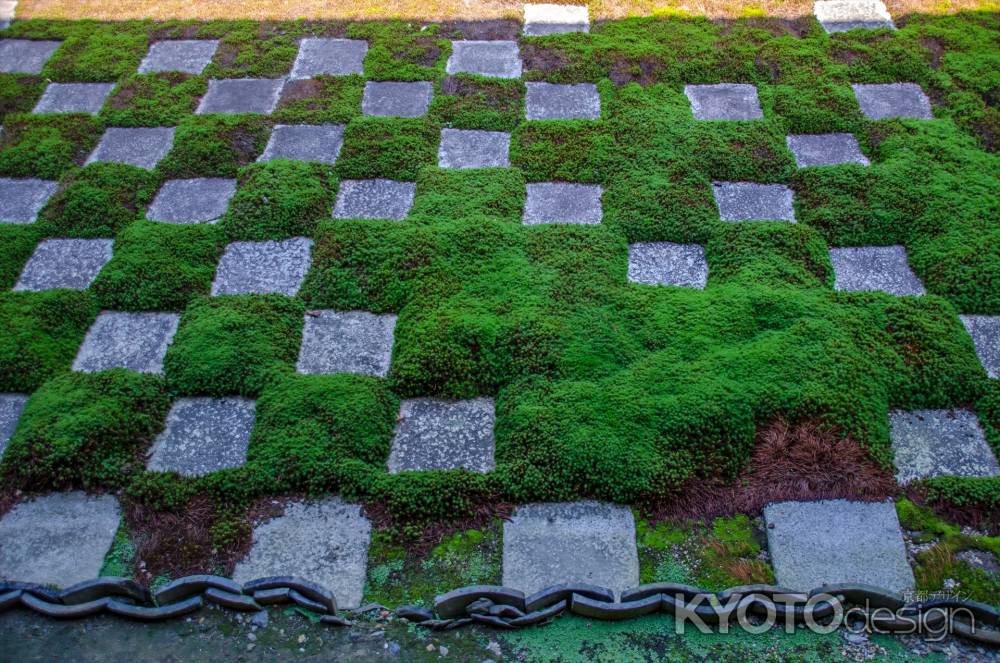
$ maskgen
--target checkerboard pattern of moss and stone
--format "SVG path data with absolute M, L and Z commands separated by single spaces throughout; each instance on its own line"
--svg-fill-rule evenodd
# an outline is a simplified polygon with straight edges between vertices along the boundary
M 151 511 L 177 512 L 206 495 L 215 506 L 211 534 L 220 549 L 251 530 L 245 514 L 258 500 L 296 494 L 374 504 L 400 524 L 466 517 L 480 504 L 598 500 L 628 504 L 671 499 L 704 478 L 733 479 L 749 463 L 757 429 L 777 419 L 816 422 L 858 442 L 890 474 L 895 460 L 889 413 L 960 410 L 979 421 L 987 455 L 1000 452 L 1000 384 L 995 376 L 1000 290 L 1000 112 L 997 107 L 1000 22 L 994 13 L 961 15 L 894 17 L 895 28 L 828 33 L 812 16 L 794 21 L 651 18 L 596 23 L 583 31 L 534 36 L 480 26 L 403 23 L 121 23 L 18 21 L 0 34 L 0 46 L 13 63 L 0 74 L 0 182 L 9 199 L 0 200 L 0 392 L 19 404 L 0 466 L 4 491 L 111 490 Z M 160 460 L 171 440 L 170 415 L 184 410 L 197 472 Z M 107 320 L 141 320 L 170 320 L 156 337 L 98 343 Z M 246 403 L 238 436 L 192 403 Z M 417 427 L 424 444 L 410 448 L 419 462 L 393 463 Z M 996 478 L 976 476 L 974 494 L 1000 494 Z M 437 415 L 407 421 L 413 402 L 435 404 Z M 309 341 L 330 319 L 336 322 L 322 348 Z M 419 461 L 432 445 L 440 460 Z

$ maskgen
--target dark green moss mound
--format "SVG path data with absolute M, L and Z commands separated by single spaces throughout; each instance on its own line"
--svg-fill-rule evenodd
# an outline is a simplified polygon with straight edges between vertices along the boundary
M 54 196 L 40 215 L 39 224 L 47 236 L 90 238 L 112 237 L 128 224 L 142 217 L 156 190 L 157 180 L 150 172 L 129 165 L 114 163 L 94 163 L 65 178 L 62 189 Z
M 147 127 L 176 126 L 183 118 L 193 113 L 200 99 L 208 89 L 205 78 L 177 72 L 163 72 L 151 74 L 135 74 L 120 83 L 107 101 L 101 115 L 110 126 Z
M 101 125 L 92 118 L 78 115 L 58 116 L 15 115 L 4 117 L 4 128 L 0 136 L 0 175 L 11 177 L 35 177 L 43 179 L 57 180 L 64 174 L 82 164 L 96 145 L 101 135 Z
M 471 75 L 461 74 L 443 78 L 433 99 L 429 111 L 430 117 L 452 128 L 500 131 L 511 131 L 523 120 L 525 88 L 523 82 L 516 80 L 490 79 Z
M 283 87 L 280 100 L 273 116 L 276 122 L 291 124 L 309 124 L 344 123 L 361 114 L 361 103 L 364 86 L 364 79 L 356 74 L 347 76 L 317 76 L 312 78 L 288 81 Z
M 337 173 L 344 179 L 383 178 L 414 181 L 421 167 L 436 164 L 440 129 L 420 119 L 370 117 L 358 117 L 346 125 L 342 150 L 336 164 Z
M 41 237 L 41 233 L 36 225 L 25 225 L 5 224 L 0 226 L 0 246 L 4 247 L 0 255 L 0 288 L 8 290 L 16 283 L 24 265 L 33 253 Z
M 172 150 L 160 164 L 158 169 L 166 178 L 177 179 L 201 177 L 235 177 L 239 169 L 255 161 L 265 148 L 271 128 L 269 119 L 250 115 L 216 115 L 207 116 L 187 116 L 177 127 Z

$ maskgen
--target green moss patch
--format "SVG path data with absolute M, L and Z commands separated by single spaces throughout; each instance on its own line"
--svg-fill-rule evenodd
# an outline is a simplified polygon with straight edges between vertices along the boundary
M 268 118 L 249 115 L 213 115 L 209 116 L 188 116 L 177 127 L 172 150 L 158 167 L 165 178 L 178 179 L 201 177 L 235 177 L 239 169 L 255 161 L 265 148 L 270 134 L 271 124 Z
M 57 116 L 15 115 L 4 117 L 4 128 L 0 138 L 0 174 L 10 177 L 33 177 L 55 180 L 67 172 L 82 165 L 101 137 L 101 127 L 96 120 L 86 116 L 77 115 Z
M 287 81 L 283 87 L 280 99 L 273 115 L 275 122 L 290 124 L 306 124 L 345 123 L 360 114 L 364 83 L 362 76 L 351 75 L 349 76 L 317 76 L 313 78 Z
M 417 119 L 370 117 L 358 117 L 346 125 L 343 144 L 336 166 L 337 172 L 343 179 L 358 179 L 383 178 L 414 181 L 421 167 L 436 164 L 439 135 L 439 130 L 425 121 Z
M 45 235 L 57 237 L 100 238 L 113 236 L 128 224 L 142 217 L 156 190 L 157 180 L 151 173 L 142 169 L 118 163 L 94 163 L 64 179 L 63 187 L 52 199 L 40 215 L 39 223 Z
M 164 72 L 147 74 L 135 74 L 120 82 L 106 103 L 101 116 L 111 126 L 146 127 L 176 126 L 184 117 L 193 113 L 200 99 L 208 89 L 206 79 L 178 72 Z
M 525 88 L 523 82 L 516 80 L 490 79 L 471 75 L 460 74 L 443 78 L 429 108 L 430 116 L 447 126 L 459 129 L 472 129 L 510 132 L 523 120 Z

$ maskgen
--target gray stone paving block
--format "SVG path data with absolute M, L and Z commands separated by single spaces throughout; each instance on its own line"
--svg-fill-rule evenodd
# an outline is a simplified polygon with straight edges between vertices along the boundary
M 196 114 L 224 113 L 231 114 L 253 113 L 258 114 L 271 114 L 276 106 L 284 83 L 284 79 L 245 79 L 211 79 L 208 83 L 208 89 L 196 110 Z
M 399 117 L 413 118 L 424 116 L 427 112 L 433 93 L 433 84 L 427 81 L 407 82 L 383 81 L 368 81 L 365 85 L 362 101 L 362 114 L 370 116 Z
M 494 434 L 495 407 L 492 398 L 482 398 L 454 401 L 426 398 L 402 400 L 388 463 L 388 471 L 392 474 L 412 470 L 439 470 L 463 468 L 475 472 L 488 472 L 494 468 Z
M 825 500 L 812 502 L 784 502 L 771 504 L 764 509 L 769 549 L 778 585 L 796 591 L 807 591 L 827 583 L 863 583 L 900 593 L 913 589 L 915 584 L 893 502 L 850 502 L 846 500 Z
M 196 178 L 192 179 L 170 180 L 163 184 L 146 213 L 148 220 L 181 224 L 212 222 L 222 217 L 225 213 L 229 203 L 236 190 L 236 180 L 220 178 Z
M 639 584 L 639 567 L 633 515 L 628 507 L 592 501 L 571 503 L 545 503 L 524 505 L 517 508 L 508 522 L 504 522 L 502 576 L 503 585 L 530 594 L 551 586 L 567 583 L 584 583 L 612 589 L 618 597 L 622 591 Z
M 725 84 L 685 85 L 684 92 L 690 101 L 694 118 L 700 120 L 748 120 L 763 119 L 763 114 L 759 103 L 756 86 L 748 84 Z
M 1000 378 L 1000 316 L 968 315 L 961 315 L 960 318 L 972 338 L 978 356 L 989 378 Z
M 879 0 L 820 0 L 814 3 L 814 12 L 817 19 L 827 33 L 843 32 L 854 29 L 879 29 L 883 28 L 894 29 L 894 25 L 885 4 Z
M 218 470 L 242 466 L 245 462 L 250 436 L 255 420 L 255 401 L 237 397 L 217 398 L 200 397 L 196 398 L 181 398 L 174 402 L 168 415 L 164 429 L 156 439 L 149 453 L 147 468 L 152 471 L 173 471 L 188 477 L 202 476 Z
M 312 239 L 299 237 L 282 241 L 234 242 L 228 245 L 218 265 L 211 291 L 212 296 L 234 294 L 262 294 L 275 293 L 291 296 L 296 295 L 311 264 Z
M 0 39 L 0 73 L 40 74 L 46 63 L 63 42 L 20 39 Z
M 795 157 L 796 163 L 799 168 L 820 166 L 828 166 L 853 163 L 869 166 L 869 161 L 861 151 L 857 140 L 853 134 L 847 133 L 834 133 L 832 134 L 795 135 L 786 135 L 786 144 Z
M 552 183 L 527 183 L 527 194 L 522 223 L 529 225 L 552 223 L 599 224 L 603 215 L 601 202 L 602 188 L 598 185 L 590 185 L 556 182 Z
M 948 410 L 918 410 L 910 412 L 898 410 L 890 412 L 889 416 L 892 444 L 894 450 L 897 482 L 904 484 L 917 479 L 940 476 L 991 476 L 1000 475 L 1000 467 L 986 439 L 978 418 L 975 413 L 964 409 Z
M 554 34 L 562 34 L 574 32 L 589 32 L 589 15 L 587 6 L 581 6 L 550 4 L 524 4 L 524 35 L 529 36 L 542 36 Z
M 34 108 L 32 113 L 77 113 L 98 114 L 115 84 L 110 83 L 50 83 Z
M 384 219 L 397 220 L 405 219 L 413 203 L 416 186 L 414 182 L 402 182 L 384 179 L 373 179 L 371 180 L 344 180 L 340 183 L 333 214 L 334 218 Z
M 191 74 L 201 74 L 205 68 L 211 61 L 215 54 L 219 44 L 219 40 L 164 40 L 153 43 L 138 69 L 138 73 L 169 72 L 179 72 Z
M 335 163 L 341 149 L 344 130 L 344 125 L 276 125 L 270 137 L 264 153 L 257 159 L 262 162 L 277 159 L 284 159 L 319 162 L 329 164 Z
M 703 246 L 696 244 L 679 244 L 667 242 L 632 243 L 629 247 L 628 280 L 637 283 L 651 285 L 669 285 L 702 289 L 706 286 L 708 275 L 708 267 Z
M 458 40 L 452 42 L 452 52 L 446 64 L 447 74 L 468 73 L 491 77 L 508 78 L 519 78 L 523 72 L 517 41 L 492 41 Z
M 932 119 L 933 115 L 929 100 L 919 85 L 912 83 L 895 83 L 891 84 L 851 84 L 864 117 L 875 120 L 894 118 Z
M 113 239 L 46 239 L 39 244 L 26 264 L 14 289 L 18 291 L 37 291 L 60 288 L 75 289 L 86 289 L 104 266 L 112 257 Z
M 319 584 L 332 592 L 340 610 L 360 607 L 366 578 L 368 551 L 371 539 L 371 524 L 361 511 L 361 505 L 345 503 L 338 496 L 315 502 L 294 502 L 287 505 L 282 515 L 256 527 L 253 533 L 253 545 L 247 556 L 236 564 L 233 574 L 235 580 L 243 583 L 257 578 L 279 575 L 293 575 Z
M 74 492 L 52 493 L 19 503 L 0 519 L 0 577 L 13 580 L 65 587 L 97 577 L 120 523 L 121 513 L 117 500 L 112 495 L 92 496 L 75 490 Z
M 163 373 L 163 359 L 177 329 L 180 315 L 174 313 L 152 312 L 130 312 L 104 311 L 97 318 L 87 333 L 73 364 L 73 371 L 94 372 L 117 368 L 123 368 L 144 373 Z
M 36 221 L 38 214 L 58 188 L 58 182 L 35 179 L 16 179 L 0 178 L 0 223 L 27 224 Z
M 588 83 L 578 84 L 552 84 L 541 82 L 527 82 L 526 87 L 526 119 L 531 120 L 560 119 L 599 119 L 601 112 L 600 98 L 596 85 Z
M 463 130 L 444 128 L 441 132 L 438 159 L 438 165 L 443 168 L 455 168 L 459 169 L 476 168 L 509 167 L 510 134 L 503 132 L 475 130 Z
M 921 282 L 909 266 L 905 248 L 901 246 L 889 246 L 885 247 L 851 247 L 830 249 L 830 256 L 835 275 L 835 289 L 846 291 L 882 291 L 896 296 L 913 295 L 922 295 L 926 292 Z
M 97 147 L 88 159 L 86 163 L 101 162 L 117 162 L 151 170 L 165 157 L 172 147 L 175 131 L 174 127 L 134 128 L 108 127 Z
M 342 312 L 325 310 L 312 312 L 306 315 L 297 367 L 298 372 L 309 374 L 326 374 L 342 372 L 364 374 L 384 377 L 389 371 L 397 315 L 378 315 L 362 311 L 352 311 Z
M 363 63 L 368 50 L 368 43 L 363 40 L 319 38 L 306 38 L 301 41 L 298 53 L 291 74 L 291 78 L 308 78 L 320 75 L 340 75 L 363 74 Z
M 777 184 L 764 184 L 741 182 L 714 182 L 712 186 L 713 195 L 719 208 L 721 220 L 731 222 L 762 220 L 774 220 L 795 222 L 792 190 L 786 186 Z
M 15 431 L 19 420 L 29 396 L 25 394 L 0 394 L 0 458 L 1 460 L 5 448 Z

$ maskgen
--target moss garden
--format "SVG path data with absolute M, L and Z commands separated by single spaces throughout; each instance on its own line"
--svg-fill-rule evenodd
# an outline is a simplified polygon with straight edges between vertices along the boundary
M 859 446 L 878 472 L 893 473 L 889 410 L 965 408 L 976 411 L 994 453 L 1000 456 L 1000 380 L 989 378 L 958 315 L 1000 316 L 1000 15 L 986 12 L 900 18 L 897 29 L 826 34 L 814 19 L 716 21 L 678 16 L 595 23 L 590 33 L 519 39 L 525 81 L 597 84 L 600 120 L 525 120 L 525 82 L 446 74 L 445 64 L 463 26 L 397 23 L 95 22 L 18 21 L 0 37 L 63 41 L 40 74 L 0 74 L 0 177 L 58 180 L 58 189 L 32 224 L 0 224 L 0 392 L 31 394 L 0 465 L 4 498 L 72 487 L 120 494 L 128 524 L 190 512 L 206 514 L 189 547 L 154 568 L 212 571 L 247 538 L 251 521 L 271 498 L 336 494 L 365 504 L 377 527 L 368 586 L 387 601 L 421 593 L 392 584 L 409 562 L 399 546 L 419 538 L 426 554 L 446 560 L 429 583 L 445 584 L 456 556 L 469 554 L 477 565 L 459 577 L 477 582 L 497 575 L 497 509 L 527 502 L 597 499 L 632 505 L 640 521 L 643 578 L 676 578 L 712 585 L 772 581 L 744 514 L 690 526 L 656 522 L 698 488 L 731 483 L 746 472 L 761 430 L 777 420 L 808 424 Z M 495 399 L 495 469 L 482 473 L 457 469 L 389 473 L 386 468 L 402 398 Z M 243 465 L 193 478 L 146 470 L 146 455 L 176 397 L 241 396 L 256 399 L 256 419 Z M 272 114 L 195 114 L 211 78 L 283 78 L 291 70 L 301 37 L 344 37 L 369 41 L 363 76 L 319 77 L 283 93 Z M 308 375 L 295 370 L 306 316 L 326 309 L 398 315 L 388 375 Z M 101 311 L 169 311 L 181 317 L 160 374 L 112 370 L 82 374 L 71 369 L 84 336 Z M 904 521 L 955 552 L 969 544 L 956 523 L 973 511 L 987 529 L 1000 523 L 1000 477 L 930 479 L 907 486 Z M 311 264 L 296 295 L 210 295 L 216 267 L 229 242 L 282 240 L 311 238 Z M 114 255 L 86 290 L 12 290 L 37 244 L 47 238 L 114 239 Z M 918 297 L 836 290 L 829 248 L 901 245 L 927 294 Z M 147 220 L 146 210 L 166 180 L 204 177 L 236 179 L 237 190 L 219 223 L 182 225 Z M 644 285 L 628 280 L 629 246 L 643 241 L 701 245 L 709 270 L 705 289 Z M 600 224 L 521 224 L 528 183 L 561 181 L 602 186 Z M 722 222 L 711 188 L 718 181 L 781 184 L 793 190 L 796 222 Z M 406 220 L 338 219 L 331 214 L 341 182 L 373 177 L 416 183 Z M 176 127 L 171 150 L 153 169 L 85 161 L 108 127 Z M 275 124 L 344 124 L 336 162 L 257 161 Z M 437 167 L 442 128 L 510 131 L 509 167 L 461 170 Z M 724 82 L 755 84 L 764 118 L 741 122 L 695 120 L 683 86 Z M 933 120 L 865 119 L 850 84 L 918 83 L 932 101 Z M 372 81 L 433 81 L 428 113 L 415 119 L 362 115 L 362 89 Z M 203 74 L 135 73 L 153 41 L 176 38 L 221 40 Z M 869 163 L 797 169 L 786 134 L 852 133 Z M 48 82 L 114 82 L 102 110 L 94 115 L 31 113 Z M 696 528 L 693 556 L 708 562 L 679 570 L 665 552 L 681 527 Z M 931 588 L 953 573 L 929 557 L 919 562 L 918 583 Z M 987 601 L 1000 592 L 970 581 Z

